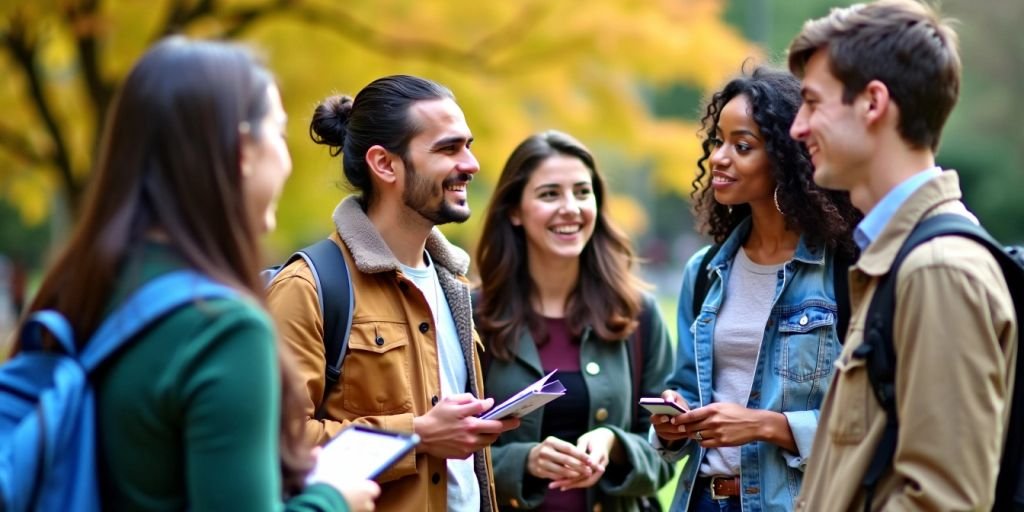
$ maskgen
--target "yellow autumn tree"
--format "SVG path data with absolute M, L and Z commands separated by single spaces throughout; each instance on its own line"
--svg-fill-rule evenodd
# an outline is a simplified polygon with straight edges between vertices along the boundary
M 651 180 L 650 189 L 688 193 L 699 148 L 695 126 L 679 119 L 658 119 L 649 111 L 648 91 L 680 82 L 703 91 L 717 86 L 738 70 L 743 60 L 761 53 L 723 21 L 721 0 L 520 0 L 510 1 L 348 0 L 5 0 L 0 7 L 0 112 L 0 195 L 17 206 L 25 222 L 37 222 L 61 204 L 73 213 L 83 190 L 105 111 L 121 78 L 150 43 L 169 33 L 245 41 L 261 51 L 278 78 L 290 119 L 289 134 L 295 169 L 281 203 L 279 227 L 272 244 L 280 252 L 325 234 L 333 205 L 342 197 L 340 163 L 307 139 L 308 122 L 316 102 L 331 93 L 353 93 L 378 76 L 403 72 L 428 77 L 452 88 L 476 137 L 474 148 L 483 168 L 469 190 L 476 215 L 465 225 L 446 227 L 447 234 L 471 247 L 482 211 L 506 156 L 521 139 L 538 130 L 556 128 L 572 133 L 590 146 L 613 183 L 629 183 L 637 177 Z M 617 220 L 635 235 L 645 226 L 644 207 L 625 195 L 610 201 Z

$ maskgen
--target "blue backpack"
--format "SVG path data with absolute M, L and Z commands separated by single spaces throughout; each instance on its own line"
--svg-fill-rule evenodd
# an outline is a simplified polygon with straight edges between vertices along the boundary
M 72 327 L 62 314 L 54 310 L 37 311 L 27 319 L 21 335 L 21 351 L 0 368 L 0 510 L 9 512 L 34 511 L 99 511 L 100 503 L 96 454 L 96 423 L 94 397 L 90 375 L 98 366 L 160 319 L 180 307 L 199 299 L 235 297 L 237 292 L 193 271 L 183 270 L 165 274 L 146 283 L 105 319 L 81 350 L 76 349 Z M 43 332 L 49 332 L 59 345 L 59 350 L 43 350 Z

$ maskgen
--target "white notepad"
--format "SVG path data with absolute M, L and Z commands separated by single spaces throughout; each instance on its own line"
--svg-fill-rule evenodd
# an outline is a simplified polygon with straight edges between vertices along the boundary
M 318 456 L 315 466 L 307 478 L 307 485 L 313 481 L 354 482 L 375 478 L 414 448 L 419 441 L 417 434 L 407 434 L 376 429 L 359 425 L 352 425 L 339 433 L 326 444 Z

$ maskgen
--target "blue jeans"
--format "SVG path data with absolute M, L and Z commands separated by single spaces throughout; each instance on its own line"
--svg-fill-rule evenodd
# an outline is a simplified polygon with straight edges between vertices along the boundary
M 705 485 L 702 489 L 694 489 L 689 509 L 689 512 L 741 512 L 741 503 L 739 497 L 732 497 L 720 500 L 713 500 L 710 491 Z

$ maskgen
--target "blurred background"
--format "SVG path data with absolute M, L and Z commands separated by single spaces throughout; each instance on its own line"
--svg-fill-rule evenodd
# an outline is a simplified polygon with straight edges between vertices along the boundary
M 611 216 L 626 229 L 647 261 L 642 271 L 656 287 L 671 322 L 682 264 L 704 242 L 693 230 L 688 200 L 699 150 L 696 124 L 704 97 L 747 65 L 784 61 L 784 50 L 805 20 L 851 2 L 832 0 L 529 0 L 501 1 L 423 0 L 0 0 L 0 341 L 34 287 L 52 252 L 64 240 L 80 203 L 107 108 L 124 74 L 147 46 L 167 33 L 238 40 L 258 49 L 277 76 L 290 119 L 289 140 L 295 168 L 280 204 L 278 229 L 267 241 L 268 264 L 329 232 L 332 208 L 348 191 L 341 177 L 340 162 L 308 139 L 308 122 L 316 102 L 331 93 L 353 93 L 378 76 L 406 72 L 433 79 L 453 89 L 476 137 L 475 150 L 483 169 L 469 189 L 475 214 L 469 222 L 442 228 L 453 241 L 473 251 L 486 202 L 506 157 L 520 140 L 538 130 L 556 128 L 574 134 L 592 148 L 611 185 Z M 1024 79 L 1024 39 L 1015 34 L 1024 15 L 1024 3 L 1017 0 L 944 0 L 945 15 L 958 18 L 965 75 L 960 103 L 948 125 L 939 157 L 941 165 L 961 170 L 967 202 L 995 235 L 1007 243 L 1024 241 L 1024 171 L 1024 130 L 1019 125 L 1024 110 L 1015 95 Z

